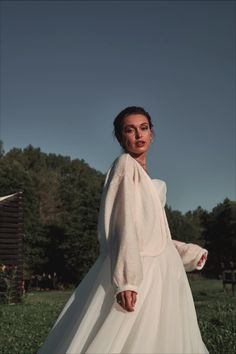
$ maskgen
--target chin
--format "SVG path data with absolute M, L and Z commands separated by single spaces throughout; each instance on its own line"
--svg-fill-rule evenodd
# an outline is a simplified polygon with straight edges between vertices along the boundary
M 136 156 L 138 156 L 148 152 L 149 148 L 150 147 L 146 148 L 148 147 L 143 147 L 139 148 L 135 147 L 136 148 L 130 149 L 125 150 L 132 155 L 132 154 Z

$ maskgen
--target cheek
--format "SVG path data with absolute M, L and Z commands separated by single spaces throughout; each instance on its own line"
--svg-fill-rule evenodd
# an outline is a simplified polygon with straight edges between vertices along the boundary
M 130 146 L 134 144 L 135 140 L 135 138 L 130 136 L 131 137 L 124 136 L 123 138 L 123 142 L 126 146 Z
M 127 141 L 129 144 L 130 145 L 131 145 L 135 142 L 135 138 L 132 136 L 133 137 L 129 137 L 128 136 Z

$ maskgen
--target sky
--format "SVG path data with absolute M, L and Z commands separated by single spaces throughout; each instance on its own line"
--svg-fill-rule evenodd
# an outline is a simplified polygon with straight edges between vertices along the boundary
M 209 211 L 227 197 L 236 200 L 236 182 L 235 63 L 235 50 L 236 2 L 232 1 L 76 1 L 32 1 L 1 1 L 1 53 L 0 72 L 1 76 L 0 97 L 0 136 L 6 152 L 14 147 L 23 148 L 30 144 L 47 153 L 54 153 L 85 160 L 90 166 L 105 173 L 113 161 L 122 151 L 113 136 L 113 119 L 125 107 L 135 105 L 144 107 L 150 114 L 154 125 L 155 137 L 147 159 L 150 177 L 164 180 L 167 185 L 167 204 L 173 208 L 184 212 L 195 209 L 199 206 Z

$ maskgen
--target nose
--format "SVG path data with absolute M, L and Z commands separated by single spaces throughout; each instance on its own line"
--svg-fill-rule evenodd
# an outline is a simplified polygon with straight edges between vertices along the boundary
M 136 128 L 136 132 L 135 136 L 137 139 L 141 137 L 142 135 L 142 134 L 141 130 L 137 129 Z

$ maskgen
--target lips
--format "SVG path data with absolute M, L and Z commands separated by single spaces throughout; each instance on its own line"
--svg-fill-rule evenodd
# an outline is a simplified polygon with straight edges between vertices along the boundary
M 138 147 L 143 147 L 145 145 L 145 141 L 139 141 L 134 144 Z

